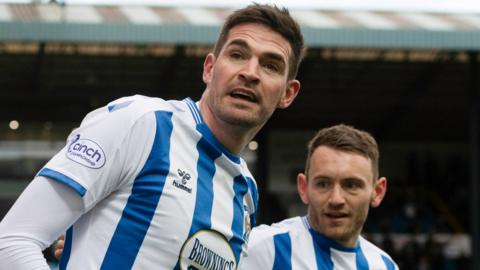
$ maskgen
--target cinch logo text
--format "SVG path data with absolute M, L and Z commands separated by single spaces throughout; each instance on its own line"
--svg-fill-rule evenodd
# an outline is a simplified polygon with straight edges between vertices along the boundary
M 87 167 L 96 169 L 101 168 L 105 164 L 106 160 L 104 152 L 100 146 L 92 140 L 86 139 L 80 139 L 80 135 L 77 135 L 75 139 L 70 143 L 68 150 L 66 154 L 69 159 Z

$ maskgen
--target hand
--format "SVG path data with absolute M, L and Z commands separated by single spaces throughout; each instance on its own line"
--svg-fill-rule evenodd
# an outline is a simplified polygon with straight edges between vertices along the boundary
M 54 246 L 54 255 L 56 259 L 60 261 L 63 252 L 64 246 L 64 235 L 61 235 L 57 240 Z

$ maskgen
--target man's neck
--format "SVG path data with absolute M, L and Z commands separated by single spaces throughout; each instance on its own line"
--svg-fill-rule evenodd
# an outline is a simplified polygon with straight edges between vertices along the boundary
M 306 222 L 308 229 L 312 229 L 313 230 L 324 237 L 337 244 L 347 248 L 355 248 L 357 244 L 359 237 L 359 235 L 358 234 L 356 238 L 351 241 L 341 241 L 338 239 L 334 239 L 330 237 L 325 234 L 315 226 L 312 225 L 309 215 L 307 214 L 305 217 Z
M 212 112 L 204 100 L 200 100 L 200 112 L 205 123 L 209 128 L 217 140 L 226 148 L 232 153 L 238 155 L 250 141 L 260 129 L 261 126 L 257 127 L 254 129 L 241 127 L 237 125 L 232 125 L 225 122 L 217 118 L 213 112 Z

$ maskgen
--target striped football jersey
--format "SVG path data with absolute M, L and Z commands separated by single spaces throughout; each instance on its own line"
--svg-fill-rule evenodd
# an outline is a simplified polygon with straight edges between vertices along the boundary
M 262 225 L 253 229 L 250 237 L 250 241 L 248 251 L 248 257 L 244 258 L 240 266 L 241 269 L 247 269 L 298 270 L 303 269 L 334 270 L 398 270 L 398 266 L 394 262 L 389 255 L 361 236 L 357 242 L 356 246 L 352 248 L 348 248 L 341 245 L 319 233 L 311 228 L 306 217 L 294 217 L 272 225 L 270 226 Z
M 138 95 L 119 99 L 88 114 L 79 127 L 70 134 L 66 146 L 47 163 L 38 174 L 63 183 L 75 190 L 82 198 L 86 211 L 68 230 L 59 269 L 236 269 L 241 256 L 245 253 L 250 228 L 254 225 L 258 196 L 256 184 L 243 159 L 227 150 L 214 136 L 203 120 L 197 103 L 188 98 L 181 101 L 152 98 Z

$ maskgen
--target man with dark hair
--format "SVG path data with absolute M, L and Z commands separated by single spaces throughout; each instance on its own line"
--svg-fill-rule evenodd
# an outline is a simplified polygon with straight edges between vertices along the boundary
M 22 194 L 0 224 L 0 269 L 49 269 L 41 252 L 68 228 L 60 269 L 235 269 L 245 252 L 250 228 L 254 225 L 258 198 L 256 184 L 244 161 L 239 156 L 240 151 L 248 144 L 277 108 L 286 109 L 294 100 L 300 89 L 300 82 L 295 78 L 304 50 L 300 28 L 287 11 L 273 6 L 254 4 L 233 13 L 227 20 L 213 53 L 207 54 L 203 67 L 203 81 L 207 85 L 199 102 L 195 102 L 188 98 L 183 100 L 167 100 L 138 96 L 121 98 L 88 114 L 79 127 L 70 134 L 66 146 L 45 165 Z
M 387 178 L 379 177 L 378 166 L 379 154 L 377 144 L 373 137 L 366 132 L 344 125 L 321 129 L 309 143 L 305 169 L 305 173 L 300 173 L 297 178 L 297 186 L 300 197 L 308 207 L 306 216 L 287 219 L 269 226 L 263 225 L 253 229 L 250 238 L 248 256 L 242 262 L 241 269 L 282 269 L 363 270 L 397 270 L 398 266 L 393 261 L 390 256 L 367 240 L 360 236 L 361 231 L 367 217 L 370 207 L 377 207 L 381 202 L 386 192 Z

